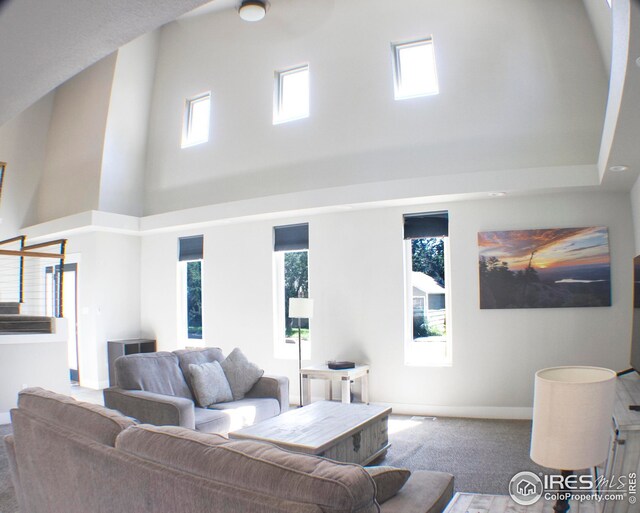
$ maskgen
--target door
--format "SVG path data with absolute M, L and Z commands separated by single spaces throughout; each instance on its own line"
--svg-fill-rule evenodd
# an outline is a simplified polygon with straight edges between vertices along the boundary
M 79 382 L 78 344 L 77 321 L 77 263 L 64 264 L 63 287 L 63 317 L 67 320 L 68 332 L 67 346 L 68 350 L 68 361 L 70 380 L 73 382 Z M 60 265 L 53 267 L 47 267 L 46 272 L 47 306 L 47 316 L 55 316 L 55 312 L 59 312 L 59 298 L 57 292 L 59 286 L 60 276 Z

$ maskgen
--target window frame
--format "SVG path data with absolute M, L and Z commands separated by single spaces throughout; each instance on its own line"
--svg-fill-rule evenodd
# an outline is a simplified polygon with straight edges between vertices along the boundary
M 181 148 L 187 148 L 206 143 L 209 141 L 211 120 L 211 91 L 208 91 L 186 99 L 185 102 L 183 118 L 183 131 L 181 144 Z M 193 123 L 193 110 L 195 105 L 205 100 L 209 102 L 209 107 L 207 117 L 207 125 L 206 136 L 201 139 L 191 139 L 191 134 Z
M 273 124 L 276 125 L 298 120 L 305 119 L 310 117 L 310 67 L 309 63 L 304 64 L 282 70 L 275 70 L 274 98 L 273 115 Z M 285 116 L 282 111 L 283 101 L 283 82 L 285 77 L 302 72 L 306 71 L 308 75 L 307 100 L 307 108 L 305 114 L 297 116 Z
M 433 36 L 432 35 L 424 38 L 401 42 L 392 43 L 392 54 L 394 82 L 394 100 L 401 100 L 438 95 L 439 93 L 439 85 Z M 435 85 L 435 90 L 414 94 L 407 95 L 406 93 L 402 93 L 402 70 L 400 53 L 404 49 L 418 47 L 420 46 L 429 46 L 433 55 L 433 74 Z
M 197 341 L 195 345 L 204 345 L 205 341 L 204 314 L 203 310 L 204 300 L 204 234 L 196 234 L 198 235 L 182 236 L 177 239 L 178 259 L 176 268 L 177 276 L 176 284 L 177 292 L 177 313 L 178 317 L 176 325 L 177 333 L 177 339 L 183 348 L 190 345 L 194 345 L 193 341 Z M 189 320 L 188 315 L 189 311 L 188 296 L 188 265 L 194 262 L 200 262 L 200 288 L 201 316 L 202 330 L 200 338 L 189 337 Z M 190 239 L 201 239 L 201 247 L 185 244 L 184 247 L 182 242 Z
M 451 367 L 453 363 L 451 293 L 450 236 L 443 237 L 414 237 L 418 239 L 442 238 L 444 242 L 445 302 L 445 312 L 446 334 L 442 336 L 433 336 L 419 341 L 413 338 L 413 329 L 414 299 L 412 277 L 413 267 L 412 238 L 403 239 L 405 296 L 404 319 L 404 360 L 405 366 L 422 367 Z M 425 298 L 425 308 L 428 308 L 428 294 Z

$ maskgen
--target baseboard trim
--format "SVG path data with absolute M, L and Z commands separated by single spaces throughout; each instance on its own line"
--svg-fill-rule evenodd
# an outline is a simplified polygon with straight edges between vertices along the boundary
M 447 406 L 425 405 L 394 403 L 374 403 L 379 405 L 391 407 L 394 414 L 424 416 L 432 416 L 472 418 L 505 419 L 518 420 L 528 420 L 532 419 L 533 408 L 529 407 L 500 407 L 478 406 Z
M 10 412 L 0 412 L 0 425 L 10 424 L 11 422 Z

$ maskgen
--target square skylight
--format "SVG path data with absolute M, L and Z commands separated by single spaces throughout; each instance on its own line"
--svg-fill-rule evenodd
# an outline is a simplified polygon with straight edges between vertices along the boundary
M 210 91 L 191 99 L 187 99 L 185 107 L 185 116 L 182 143 L 182 148 L 188 147 L 207 142 L 209 137 L 211 97 Z
M 273 123 L 277 124 L 309 117 L 309 66 L 305 65 L 284 71 L 276 72 L 275 94 Z
M 394 75 L 395 81 L 395 99 L 398 100 L 438 94 L 439 90 L 437 78 L 434 48 L 432 38 L 422 40 L 393 44 Z

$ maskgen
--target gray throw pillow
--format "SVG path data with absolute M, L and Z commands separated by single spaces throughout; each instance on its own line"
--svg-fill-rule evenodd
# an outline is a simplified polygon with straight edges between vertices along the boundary
M 198 364 L 190 364 L 189 367 L 192 388 L 197 402 L 200 407 L 205 408 L 213 404 L 231 401 L 233 398 L 229 383 L 221 366 L 217 361 Z
M 382 504 L 399 492 L 409 478 L 411 474 L 410 470 L 386 466 L 374 466 L 372 467 L 365 467 L 365 469 L 373 479 L 376 485 L 376 500 L 378 504 Z
M 249 362 L 246 357 L 239 348 L 235 348 L 221 364 L 223 370 L 229 383 L 234 400 L 241 400 L 245 395 L 264 374 L 264 370 L 260 369 L 256 364 Z

